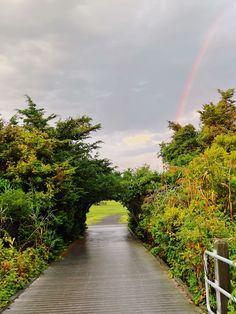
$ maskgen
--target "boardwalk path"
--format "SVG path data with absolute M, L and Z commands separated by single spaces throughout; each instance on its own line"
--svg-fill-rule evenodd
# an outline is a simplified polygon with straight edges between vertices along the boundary
M 89 313 L 93 314 L 106 313 L 116 314 L 139 313 L 147 314 L 158 313 L 164 314 L 168 313 L 191 314 L 199 312 L 186 298 L 183 292 L 177 288 L 174 282 L 170 280 L 154 258 L 138 243 L 132 238 L 125 225 L 98 225 L 89 228 L 87 237 L 73 246 L 66 257 L 61 261 L 55 263 L 47 269 L 45 273 L 38 279 L 3 313 L 16 314 L 39 313 L 43 314 L 56 313 L 78 313 L 82 314 Z

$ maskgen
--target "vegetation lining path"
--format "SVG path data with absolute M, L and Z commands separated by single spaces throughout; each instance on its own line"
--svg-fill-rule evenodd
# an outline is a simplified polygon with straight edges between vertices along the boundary
M 197 309 L 188 300 L 183 292 L 178 289 L 173 281 L 169 279 L 156 260 L 145 250 L 143 246 L 132 238 L 125 225 L 98 225 L 89 227 L 86 237 L 74 245 L 63 260 L 55 263 L 47 269 L 45 273 L 30 286 L 4 313 L 9 314 L 23 314 L 32 313 L 43 314 L 47 313 L 54 314 L 63 313 L 97 314 L 101 313 L 124 314 L 130 313 L 157 314 L 172 314 L 176 313 L 183 314 L 199 313 Z

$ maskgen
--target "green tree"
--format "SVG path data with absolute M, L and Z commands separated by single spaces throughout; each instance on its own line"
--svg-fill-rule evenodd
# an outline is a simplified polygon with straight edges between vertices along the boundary
M 18 112 L 19 117 L 23 122 L 24 126 L 28 129 L 30 129 L 35 128 L 39 130 L 44 131 L 49 127 L 48 122 L 56 118 L 55 114 L 48 115 L 50 116 L 45 117 L 45 110 L 42 108 L 37 108 L 37 106 L 32 100 L 29 96 L 26 95 L 28 106 L 26 109 L 17 109 L 17 114 Z
M 216 136 L 222 134 L 235 134 L 236 130 L 236 111 L 235 102 L 233 99 L 234 93 L 234 89 L 229 89 L 225 91 L 218 89 L 218 91 L 221 97 L 217 104 L 211 103 L 203 105 L 203 109 L 199 111 L 200 115 L 200 119 L 202 124 L 200 135 L 200 140 L 204 147 L 208 147 L 213 141 Z
M 33 101 L 28 96 L 28 107 L 18 111 L 23 124 L 18 124 L 16 115 L 0 129 L 0 177 L 10 182 L 15 189 L 20 189 L 32 198 L 32 227 L 37 225 L 36 216 L 39 222 L 51 219 L 51 223 L 47 223 L 50 233 L 67 241 L 75 238 L 85 230 L 86 213 L 92 204 L 105 199 L 112 198 L 117 190 L 117 179 L 119 175 L 107 159 L 99 159 L 96 150 L 100 142 L 89 140 L 91 134 L 101 128 L 100 124 L 94 124 L 89 116 L 76 117 L 58 121 L 53 125 L 49 126 L 48 122 L 55 118 L 55 115 L 46 116 L 44 109 L 39 109 Z M 18 236 L 16 242 L 21 242 L 33 233 L 31 227 Z M 25 226 L 24 214 L 19 223 Z M 23 230 L 18 225 L 17 230 Z
M 193 125 L 189 124 L 185 126 L 181 126 L 180 124 L 169 121 L 169 127 L 173 132 L 171 142 L 167 143 L 162 142 L 160 145 L 160 152 L 159 156 L 162 157 L 163 161 L 171 165 L 182 166 L 188 164 L 193 158 L 199 154 L 201 148 L 198 142 L 198 133 Z
M 121 185 L 121 190 L 120 199 L 122 203 L 129 211 L 129 224 L 134 232 L 139 233 L 139 225 L 143 214 L 142 210 L 142 206 L 145 200 L 150 195 L 156 190 L 159 184 L 160 180 L 160 175 L 156 172 L 151 170 L 149 166 L 144 166 L 135 170 L 129 169 L 123 172 L 122 176 Z

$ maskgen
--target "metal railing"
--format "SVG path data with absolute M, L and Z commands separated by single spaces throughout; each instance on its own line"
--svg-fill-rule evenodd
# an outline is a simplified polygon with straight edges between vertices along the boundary
M 208 269 L 208 256 L 213 257 L 216 263 L 216 261 L 220 261 L 229 265 L 230 266 L 236 267 L 236 263 L 226 258 L 219 255 L 215 252 L 211 252 L 206 250 L 204 253 L 204 264 L 205 280 L 206 296 L 206 300 L 208 313 L 215 314 L 222 314 L 222 313 L 217 304 L 217 311 L 216 313 L 212 311 L 210 304 L 209 285 L 215 289 L 218 295 L 222 294 L 235 303 L 236 303 L 236 298 L 227 291 L 220 287 L 219 283 L 217 279 L 215 279 L 215 282 L 211 281 L 208 277 L 209 270 Z

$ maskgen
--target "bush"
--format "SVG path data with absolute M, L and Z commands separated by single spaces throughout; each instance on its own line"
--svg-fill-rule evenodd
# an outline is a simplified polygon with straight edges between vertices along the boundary
M 222 135 L 214 140 L 212 145 L 201 154 L 193 159 L 189 164 L 181 167 L 173 166 L 162 174 L 161 181 L 154 190 L 143 190 L 142 201 L 136 216 L 136 225 L 130 223 L 130 226 L 140 239 L 148 243 L 153 254 L 157 254 L 168 264 L 173 275 L 182 279 L 188 285 L 196 304 L 203 303 L 205 299 L 204 270 L 203 263 L 203 254 L 206 249 L 212 250 L 215 238 L 228 239 L 230 246 L 230 258 L 235 260 L 236 226 L 235 217 L 236 193 L 234 181 L 236 175 L 235 162 L 235 152 L 232 148 L 235 135 Z M 143 181 L 138 178 L 134 181 L 133 177 L 130 186 L 135 182 L 136 186 L 141 186 Z M 128 200 L 130 204 L 137 198 L 134 192 Z M 235 275 L 233 271 L 233 287 L 235 284 Z
M 36 277 L 46 268 L 49 256 L 48 253 L 48 249 L 44 246 L 40 246 L 37 248 L 28 248 L 22 251 L 16 249 L 14 245 L 14 240 L 9 237 L 5 237 L 4 239 L 0 239 L 0 309 L 7 304 L 12 296 L 20 289 L 21 289 L 34 278 Z

